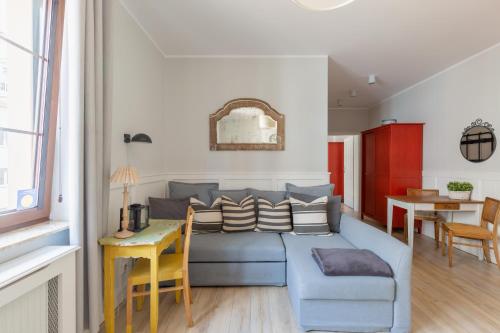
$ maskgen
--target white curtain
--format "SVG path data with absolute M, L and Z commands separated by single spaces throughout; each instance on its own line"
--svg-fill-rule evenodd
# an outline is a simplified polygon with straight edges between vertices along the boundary
M 109 194 L 109 167 L 110 157 L 109 144 L 110 120 L 103 108 L 103 33 L 102 0 L 66 0 L 65 34 L 63 48 L 60 113 L 62 117 L 62 171 L 65 215 L 71 223 L 70 234 L 70 243 L 81 247 L 77 259 L 77 332 L 86 332 L 97 333 L 103 320 L 102 261 L 101 249 L 97 242 L 106 230 Z

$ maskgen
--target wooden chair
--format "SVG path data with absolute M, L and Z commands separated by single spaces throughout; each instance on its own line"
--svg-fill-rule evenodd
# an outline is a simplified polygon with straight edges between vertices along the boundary
M 415 215 L 414 219 L 421 222 L 426 221 L 430 221 L 434 223 L 434 230 L 435 236 L 436 248 L 439 248 L 439 236 L 440 224 L 445 221 L 442 217 L 437 214 L 437 212 L 433 212 L 415 211 Z M 439 196 L 439 190 L 435 189 L 421 189 L 407 188 L 407 196 L 416 197 L 430 197 Z M 407 214 L 405 214 L 404 219 L 404 238 L 407 243 L 408 240 L 408 227 Z
M 486 259 L 489 264 L 491 262 L 490 253 L 490 249 L 493 249 L 498 266 L 500 269 L 500 259 L 498 245 L 498 226 L 500 218 L 500 200 L 487 197 L 485 200 L 482 213 L 480 226 L 471 225 L 467 224 L 450 222 L 442 224 L 442 240 L 443 246 L 442 251 L 442 255 L 445 256 L 445 237 L 448 233 L 448 250 L 449 266 L 452 267 L 453 248 L 453 244 L 456 244 L 473 247 L 482 248 Z M 453 240 L 454 236 L 468 239 L 481 240 L 483 244 L 470 244 L 455 242 Z M 490 223 L 494 226 L 491 232 L 488 227 Z M 489 247 L 489 241 L 492 241 L 493 247 Z
M 159 256 L 158 280 L 163 281 L 176 280 L 176 286 L 172 287 L 158 288 L 159 293 L 178 291 L 182 291 L 184 300 L 185 312 L 188 327 L 193 327 L 193 322 L 191 309 L 192 299 L 192 295 L 189 280 L 188 268 L 189 258 L 189 252 L 192 229 L 192 225 L 194 213 L 193 209 L 189 206 L 187 214 L 183 253 L 167 254 Z M 142 297 L 151 293 L 145 290 L 145 286 L 150 280 L 150 264 L 148 259 L 140 258 L 136 263 L 128 277 L 127 286 L 126 311 L 126 321 L 128 333 L 132 332 L 132 309 L 133 297 Z M 143 306 L 138 301 L 138 309 Z M 134 286 L 138 286 L 137 291 L 134 291 Z

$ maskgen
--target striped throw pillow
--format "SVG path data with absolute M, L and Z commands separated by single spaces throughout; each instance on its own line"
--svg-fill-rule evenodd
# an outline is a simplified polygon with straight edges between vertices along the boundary
M 290 197 L 290 201 L 292 209 L 293 223 L 293 231 L 297 234 L 302 234 L 325 235 L 330 233 L 330 229 L 327 220 L 327 207 L 328 197 L 324 196 L 316 199 L 310 202 L 306 202 Z
M 239 204 L 235 202 L 230 198 L 226 196 L 222 196 L 222 204 L 223 226 L 222 228 L 224 232 L 232 232 L 251 231 L 255 229 L 256 223 L 255 205 L 253 196 L 250 195 L 242 199 Z
M 191 197 L 190 200 L 190 204 L 194 211 L 195 212 L 193 222 L 192 229 L 193 233 L 198 234 L 220 232 L 222 228 L 223 219 L 221 210 L 222 202 L 221 198 L 216 199 L 211 206 L 209 206 L 203 202 L 195 198 Z
M 257 226 L 256 230 L 264 232 L 288 232 L 292 231 L 292 225 L 290 209 L 290 200 L 284 200 L 278 203 L 274 204 L 272 202 L 262 198 L 258 198 L 258 217 Z

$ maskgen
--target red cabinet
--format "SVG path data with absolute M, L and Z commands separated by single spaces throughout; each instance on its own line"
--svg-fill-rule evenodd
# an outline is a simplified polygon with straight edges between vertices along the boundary
M 387 125 L 368 130 L 362 133 L 362 210 L 362 215 L 372 218 L 385 226 L 387 217 L 387 204 L 386 195 L 405 195 L 407 187 L 416 188 L 421 188 L 422 184 L 423 125 L 419 123 L 413 124 L 402 123 Z M 394 208 L 393 227 L 403 227 L 403 218 L 405 211 L 399 208 Z

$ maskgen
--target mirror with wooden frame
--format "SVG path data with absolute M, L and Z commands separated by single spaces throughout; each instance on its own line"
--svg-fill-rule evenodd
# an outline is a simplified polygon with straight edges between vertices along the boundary
M 229 101 L 220 109 L 216 112 L 211 114 L 209 118 L 210 122 L 210 150 L 284 150 L 284 115 L 275 110 L 267 103 L 259 99 L 247 98 L 241 98 Z

